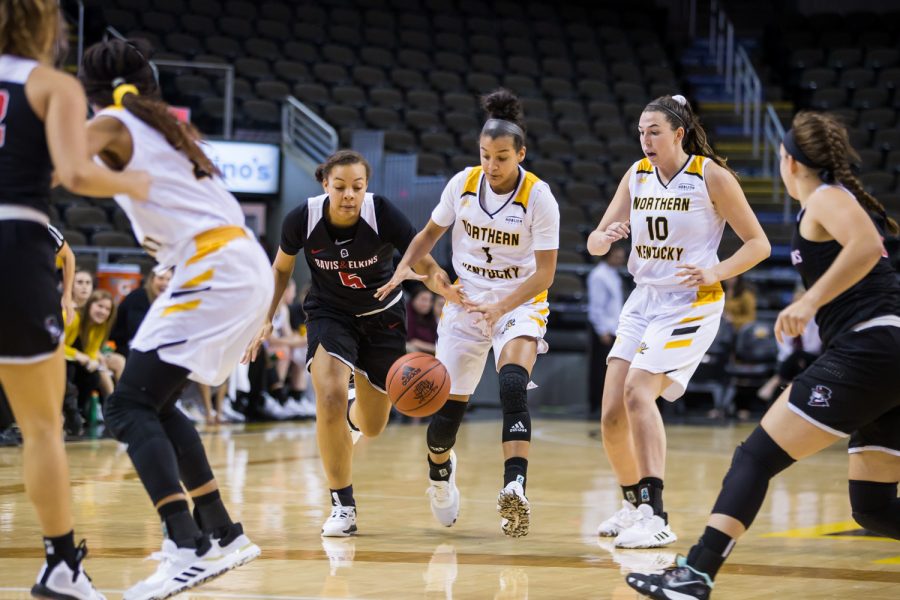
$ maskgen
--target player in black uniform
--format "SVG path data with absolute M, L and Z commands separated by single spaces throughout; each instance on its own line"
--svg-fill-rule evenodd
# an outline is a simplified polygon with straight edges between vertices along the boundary
M 48 234 L 50 173 L 54 168 L 61 183 L 76 194 L 108 197 L 120 192 L 146 198 L 150 178 L 143 172 L 136 177 L 112 173 L 89 160 L 85 129 L 86 102 L 83 90 L 74 78 L 52 68 L 59 26 L 59 6 L 57 0 L 3 0 L 0 4 L 0 280 L 11 283 L 0 297 L 0 384 L 4 388 L 23 437 L 23 467 L 26 492 L 35 507 L 44 538 L 46 562 L 31 593 L 37 596 L 84 599 L 102 598 L 83 571 L 84 543 L 75 548 L 68 467 L 61 434 L 65 371 L 61 341 L 63 329 L 53 244 Z
M 339 150 L 317 169 L 316 175 L 326 193 L 312 198 L 285 216 L 280 246 L 274 264 L 275 292 L 266 323 L 245 354 L 244 361 L 254 359 L 261 343 L 272 331 L 271 321 L 293 270 L 301 248 L 312 275 L 312 285 L 303 305 L 307 318 L 307 363 L 316 395 L 316 423 L 318 443 L 331 493 L 332 511 L 321 532 L 324 537 L 344 537 L 356 532 L 356 510 L 351 481 L 353 436 L 348 425 L 366 437 L 376 437 L 386 425 L 391 406 L 385 392 L 387 372 L 394 361 L 405 353 L 406 319 L 401 289 L 384 300 L 375 299 L 374 293 L 394 275 L 393 257 L 396 252 L 404 253 L 416 232 L 406 217 L 385 198 L 366 193 L 371 168 L 362 156 L 355 151 Z M 459 301 L 459 286 L 451 286 L 447 275 L 429 255 L 415 266 L 419 279 L 451 301 Z M 348 381 L 353 373 L 357 400 L 348 408 Z
M 781 150 L 781 174 L 789 194 L 802 204 L 793 238 L 791 258 L 808 291 L 780 313 L 775 325 L 776 336 L 799 336 L 811 318 L 815 317 L 826 350 L 782 393 L 754 432 L 737 449 L 703 536 L 688 554 L 660 575 L 630 575 L 625 579 L 636 591 L 653 598 L 708 599 L 716 574 L 738 539 L 750 526 L 765 498 L 769 480 L 784 469 L 844 438 L 850 437 L 849 492 L 854 519 L 864 528 L 900 540 L 900 500 L 897 496 L 897 483 L 900 478 L 900 286 L 882 242 L 884 234 L 897 235 L 898 226 L 876 199 L 866 192 L 849 166 L 860 159 L 849 143 L 847 130 L 829 115 L 801 112 L 784 138 Z

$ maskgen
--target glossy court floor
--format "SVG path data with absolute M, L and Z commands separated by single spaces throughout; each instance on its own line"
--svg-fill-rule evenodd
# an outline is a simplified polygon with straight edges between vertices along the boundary
M 231 426 L 204 429 L 204 438 L 230 510 L 264 551 L 261 558 L 180 598 L 266 599 L 335 598 L 522 600 L 544 598 L 636 599 L 624 583 L 623 571 L 664 565 L 678 552 L 686 552 L 701 530 L 737 443 L 749 433 L 750 427 L 670 426 L 666 502 L 678 543 L 666 549 L 617 551 L 594 535 L 598 522 L 618 507 L 620 493 L 598 441 L 590 435 L 598 426 L 588 422 L 536 420 L 528 487 L 532 508 L 532 531 L 523 539 L 506 539 L 500 531 L 494 504 L 502 476 L 498 421 L 464 422 L 457 445 L 462 502 L 460 519 L 453 528 L 441 528 L 430 515 L 423 448 L 424 425 L 391 425 L 379 439 L 361 441 L 357 448 L 354 485 L 359 509 L 359 535 L 349 539 L 322 540 L 318 531 L 328 512 L 328 494 L 319 463 L 312 422 L 253 427 Z M 762 512 L 719 576 L 714 599 L 787 598 L 900 599 L 900 542 L 862 536 L 850 519 L 846 479 L 847 457 L 844 448 L 835 448 L 789 470 L 774 481 Z M 156 563 L 143 560 L 160 545 L 160 526 L 125 453 L 112 441 L 78 442 L 68 446 L 74 489 L 78 537 L 87 537 L 90 551 L 88 570 L 98 587 L 114 600 L 133 582 L 151 573 Z M 21 485 L 21 452 L 17 449 L 0 449 L 0 598 L 26 598 L 43 556 L 35 518 Z

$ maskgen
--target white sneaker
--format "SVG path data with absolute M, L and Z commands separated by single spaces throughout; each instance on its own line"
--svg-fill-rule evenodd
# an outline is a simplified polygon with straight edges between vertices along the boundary
M 605 537 L 612 537 L 616 536 L 622 531 L 629 528 L 639 516 L 634 514 L 636 510 L 635 506 L 626 500 L 622 500 L 622 508 L 599 525 L 597 532 L 598 536 Z
M 356 510 L 355 506 L 342 506 L 336 492 L 332 492 L 333 503 L 331 513 L 329 517 L 323 525 L 321 535 L 324 537 L 347 537 L 357 532 L 356 517 Z
M 355 554 L 355 541 L 352 537 L 336 538 L 322 537 L 322 543 L 323 549 L 328 557 L 331 575 L 337 575 L 338 569 L 352 567 Z
M 264 404 L 261 410 L 261 413 L 268 418 L 274 420 L 284 420 L 288 417 L 283 406 L 272 396 L 264 391 L 263 394 Z
M 87 552 L 83 542 L 79 545 L 75 572 L 71 569 L 65 561 L 61 561 L 49 570 L 46 562 L 38 575 L 36 583 L 31 590 L 31 594 L 36 597 L 73 599 L 74 600 L 106 600 L 105 596 L 96 590 L 83 568 L 82 561 Z
M 148 560 L 155 560 L 160 562 L 155 573 L 127 590 L 123 596 L 123 600 L 161 600 L 198 585 L 221 574 L 227 570 L 222 561 L 222 556 L 217 544 L 213 544 L 203 556 L 198 556 L 193 548 L 180 548 L 168 538 L 163 541 L 161 551 L 152 553 Z
M 218 546 L 221 556 L 221 562 L 227 571 L 248 563 L 260 556 L 261 552 L 260 548 L 245 535 L 241 523 L 232 523 L 231 530 L 228 535 L 221 539 L 215 539 L 214 541 Z
M 501 528 L 504 534 L 511 537 L 522 537 L 528 534 L 530 523 L 530 505 L 524 493 L 524 489 L 519 481 L 512 481 L 503 488 L 497 497 L 497 510 L 501 517 Z
M 314 418 L 316 415 L 316 406 L 314 401 L 310 400 L 307 396 L 303 395 L 297 403 L 298 407 L 299 416 L 303 418 Z
M 676 556 L 675 552 L 657 551 L 648 551 L 644 549 L 620 549 L 615 547 L 615 540 L 607 538 L 598 539 L 598 545 L 604 550 L 610 553 L 611 560 L 620 566 L 620 573 L 624 575 L 634 572 L 649 574 L 660 573 L 675 562 Z
M 429 479 L 430 485 L 426 493 L 430 496 L 430 501 L 432 513 L 443 526 L 450 527 L 455 523 L 459 515 L 460 503 L 460 493 L 456 483 L 457 461 L 455 452 L 451 450 L 449 459 L 451 468 L 448 481 L 438 481 Z
M 228 398 L 224 398 L 221 407 L 221 413 L 224 419 L 228 422 L 242 423 L 246 421 L 246 416 L 233 408 L 232 401 Z
M 661 517 L 654 515 L 651 506 L 647 504 L 640 504 L 635 512 L 636 519 L 630 527 L 620 532 L 614 541 L 617 548 L 650 548 L 666 546 L 674 542 L 678 539 L 668 525 Z

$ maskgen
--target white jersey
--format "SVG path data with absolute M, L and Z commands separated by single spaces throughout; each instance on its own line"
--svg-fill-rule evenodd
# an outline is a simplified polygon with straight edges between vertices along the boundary
M 491 295 L 495 296 L 494 301 L 511 293 L 536 271 L 535 251 L 559 249 L 559 209 L 548 185 L 533 174 L 519 167 L 519 180 L 512 193 L 496 195 L 485 180 L 482 167 L 470 167 L 455 175 L 446 185 L 439 203 L 430 217 L 440 227 L 452 227 L 452 256 L 453 266 L 467 294 L 474 300 L 486 300 Z M 547 299 L 544 291 L 540 299 Z
M 726 222 L 715 210 L 704 179 L 704 169 L 711 159 L 701 156 L 690 156 L 683 167 L 667 184 L 663 184 L 657 171 L 646 158 L 636 162 L 632 168 L 629 182 L 632 249 L 627 266 L 637 285 L 647 285 L 685 289 L 676 275 L 679 264 L 691 264 L 705 269 L 719 263 L 717 252 Z
M 126 195 L 116 195 L 115 200 L 126 214 L 141 245 L 163 265 L 176 265 L 185 253 L 194 251 L 191 243 L 195 235 L 223 226 L 235 226 L 244 227 L 245 219 L 238 202 L 217 177 L 196 178 L 194 165 L 183 152 L 175 151 L 162 134 L 125 109 L 110 107 L 99 112 L 97 116 L 115 117 L 126 126 L 132 138 L 132 157 L 124 172 L 142 170 L 148 172 L 152 179 L 148 200 L 134 200 Z

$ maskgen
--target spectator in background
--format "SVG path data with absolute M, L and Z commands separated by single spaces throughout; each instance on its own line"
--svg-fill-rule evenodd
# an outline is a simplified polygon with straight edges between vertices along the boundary
M 291 308 L 295 303 L 297 292 L 295 280 L 290 279 L 272 321 L 272 333 L 266 341 L 267 352 L 270 358 L 268 385 L 268 394 L 265 398 L 264 412 L 277 419 L 288 419 L 314 416 L 314 405 L 310 402 L 304 403 L 290 394 L 287 386 L 289 370 L 294 366 L 295 352 L 297 348 L 306 348 L 306 337 L 293 326 Z M 305 371 L 305 355 L 303 355 L 300 365 Z
M 100 351 L 108 339 L 109 333 L 115 320 L 116 309 L 111 294 L 104 290 L 97 290 L 92 293 L 83 307 L 76 314 L 72 322 L 65 326 L 65 354 L 69 367 L 69 379 L 78 389 L 79 407 L 83 415 L 87 415 L 91 392 L 98 391 L 104 398 L 113 391 L 112 369 L 120 375 L 125 363 L 108 365 L 111 359 Z M 115 358 L 112 363 L 118 362 Z
M 171 269 L 158 271 L 153 270 L 145 277 L 143 286 L 134 290 L 126 296 L 118 306 L 116 319 L 109 336 L 116 346 L 118 353 L 127 358 L 130 348 L 130 343 L 155 299 L 166 291 L 173 274 Z
M 725 318 L 737 332 L 746 325 L 756 320 L 756 296 L 752 289 L 747 284 L 742 275 L 740 275 L 724 281 L 725 293 L 725 299 L 724 314 Z
M 822 344 L 819 334 L 819 329 L 815 319 L 811 319 L 807 324 L 801 335 L 793 337 L 784 335 L 781 341 L 777 340 L 778 350 L 776 372 L 757 392 L 758 398 L 768 404 L 772 402 L 782 388 L 792 382 L 794 378 L 802 372 L 821 354 Z M 804 289 L 799 289 L 794 292 L 793 302 L 797 302 L 804 294 Z
M 616 328 L 623 305 L 623 281 L 618 271 L 625 264 L 627 256 L 625 246 L 615 245 L 592 270 L 587 278 L 588 306 L 588 318 L 591 324 L 588 391 L 589 409 L 591 414 L 599 413 L 606 372 L 606 359 L 615 341 Z
M 406 346 L 407 352 L 422 352 L 434 355 L 437 336 L 437 320 L 434 314 L 434 294 L 423 286 L 416 286 L 407 305 L 407 339 Z
M 89 271 L 79 267 L 75 272 L 72 292 L 72 296 L 76 309 L 81 309 L 89 299 L 94 289 L 94 283 L 93 274 Z

